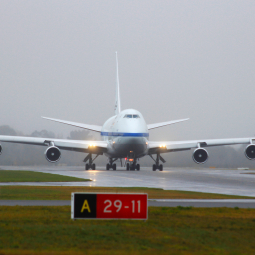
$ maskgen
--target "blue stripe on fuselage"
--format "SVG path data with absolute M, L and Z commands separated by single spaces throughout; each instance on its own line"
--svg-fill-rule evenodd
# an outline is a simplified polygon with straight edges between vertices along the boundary
M 101 136 L 115 136 L 130 137 L 149 137 L 149 133 L 131 133 L 115 132 L 101 132 Z

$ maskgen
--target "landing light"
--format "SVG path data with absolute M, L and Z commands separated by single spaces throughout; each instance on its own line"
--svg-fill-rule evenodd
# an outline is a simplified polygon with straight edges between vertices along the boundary
M 96 145 L 94 144 L 89 144 L 89 147 L 96 147 Z
M 160 148 L 166 148 L 166 147 L 165 143 L 164 145 L 160 145 Z

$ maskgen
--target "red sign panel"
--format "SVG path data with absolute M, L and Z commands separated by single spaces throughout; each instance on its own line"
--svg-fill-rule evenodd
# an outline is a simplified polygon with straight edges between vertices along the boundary
M 147 194 L 119 194 L 108 193 L 110 194 L 102 193 L 97 194 L 93 193 L 72 193 L 72 218 L 81 218 L 112 219 L 140 219 L 142 220 L 147 219 Z
M 147 194 L 97 194 L 97 218 L 109 218 L 136 219 L 147 219 Z

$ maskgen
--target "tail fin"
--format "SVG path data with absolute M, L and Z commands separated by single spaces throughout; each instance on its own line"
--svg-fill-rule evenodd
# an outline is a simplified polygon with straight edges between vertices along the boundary
M 115 106 L 114 111 L 115 109 L 115 115 L 119 114 L 121 110 L 120 102 L 120 98 L 119 83 L 118 67 L 118 62 L 117 51 L 116 53 L 116 91 Z

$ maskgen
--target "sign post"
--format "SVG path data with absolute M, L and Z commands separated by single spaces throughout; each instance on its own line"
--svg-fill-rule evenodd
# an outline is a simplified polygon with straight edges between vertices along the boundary
M 143 220 L 147 220 L 148 216 L 147 194 L 128 193 L 129 194 L 120 193 L 114 194 L 116 193 L 72 193 L 71 198 L 71 218 L 74 219 L 128 219 Z

